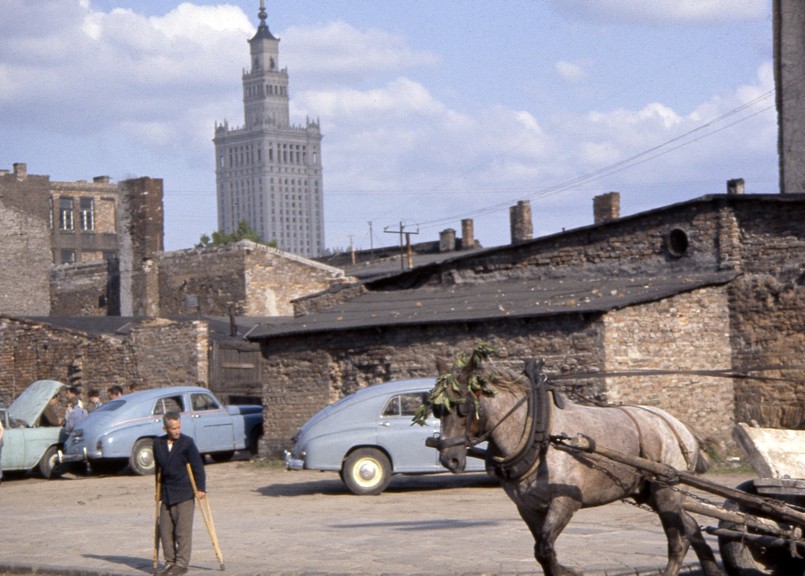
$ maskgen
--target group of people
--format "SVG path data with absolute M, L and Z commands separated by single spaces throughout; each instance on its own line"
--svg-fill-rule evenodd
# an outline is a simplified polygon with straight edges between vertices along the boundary
M 59 397 L 55 395 L 50 401 L 42 415 L 40 424 L 44 426 L 63 426 L 68 434 L 79 424 L 92 412 L 103 405 L 100 393 L 97 389 L 89 389 L 86 405 L 81 398 L 81 389 L 76 386 L 71 386 L 66 389 L 65 398 L 66 408 L 62 409 Z M 107 390 L 108 400 L 113 400 L 123 395 L 124 391 L 121 385 L 112 385 Z

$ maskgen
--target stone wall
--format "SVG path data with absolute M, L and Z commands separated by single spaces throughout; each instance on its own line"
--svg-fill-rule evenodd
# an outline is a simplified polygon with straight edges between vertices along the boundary
M 53 266 L 50 271 L 50 292 L 52 316 L 104 316 L 109 315 L 109 308 L 110 296 L 109 292 L 110 282 L 109 264 L 104 261 L 82 263 L 71 265 Z
M 260 449 L 261 455 L 278 457 L 292 445 L 291 439 L 301 425 L 321 408 L 343 396 L 363 387 L 391 380 L 418 377 L 436 377 L 438 359 L 453 360 L 456 353 L 470 350 L 481 340 L 489 341 L 499 349 L 494 365 L 520 371 L 527 357 L 545 358 L 547 373 L 580 372 L 599 369 L 603 362 L 601 351 L 602 325 L 598 317 L 576 316 L 538 321 L 520 320 L 503 323 L 469 324 L 353 331 L 281 339 L 271 342 L 270 351 L 265 349 L 262 375 L 264 404 L 266 409 L 264 424 L 265 432 Z M 587 397 L 600 398 L 603 392 L 599 381 L 561 381 L 562 388 L 571 393 L 583 392 Z
M 232 306 L 236 315 L 263 316 L 293 315 L 292 300 L 327 289 L 333 284 L 346 281 L 342 270 L 246 240 L 235 244 L 213 248 L 183 250 L 164 254 L 159 261 L 161 316 L 196 313 L 204 315 L 227 316 Z
M 142 388 L 178 385 L 195 385 L 198 381 L 206 382 L 207 368 L 207 324 L 199 321 L 179 322 L 158 321 L 141 323 L 134 326 L 130 336 L 114 335 L 94 336 L 80 331 L 57 328 L 47 324 L 0 316 L 0 403 L 8 404 L 32 382 L 41 379 L 54 379 L 69 384 L 80 385 L 85 395 L 90 388 L 97 388 L 103 391 L 112 384 L 135 384 Z
M 124 339 L 93 337 L 81 332 L 55 328 L 49 325 L 2 317 L 0 323 L 0 403 L 9 403 L 34 381 L 42 379 L 53 379 L 69 384 L 82 385 L 84 392 L 93 387 L 104 389 L 112 383 L 136 381 L 136 368 L 130 361 L 130 353 Z
M 0 253 L 0 269 L 3 273 L 0 277 L 0 314 L 45 315 L 50 314 L 50 301 L 48 287 L 48 270 L 52 260 L 49 220 L 50 206 L 49 177 L 28 175 L 25 163 L 14 164 L 14 171 L 0 170 L 0 242 L 2 246 Z
M 155 317 L 159 315 L 158 263 L 157 258 L 164 248 L 163 180 L 144 177 L 124 181 L 119 184 L 120 194 L 120 207 L 117 224 L 120 241 L 120 274 L 121 314 L 125 316 L 142 316 Z
M 611 311 L 604 316 L 605 333 L 604 346 L 606 357 L 604 370 L 608 372 L 650 370 L 684 371 L 731 370 L 730 340 L 730 311 L 726 287 L 711 287 L 697 290 L 660 301 Z M 724 446 L 729 442 L 734 406 L 733 379 L 681 373 L 635 377 L 615 377 L 606 379 L 606 401 L 616 404 L 643 404 L 662 408 L 694 427 L 698 432 Z
M 131 332 L 131 357 L 137 368 L 137 382 L 145 388 L 186 385 L 207 385 L 209 366 L 208 360 L 209 332 L 207 323 L 203 321 L 187 321 L 177 322 L 161 319 L 147 320 L 137 325 Z
M 0 313 L 7 314 L 47 316 L 51 310 L 49 291 L 48 271 L 51 263 L 50 232 L 47 227 L 47 222 L 32 215 L 6 206 L 0 201 L 0 267 Z

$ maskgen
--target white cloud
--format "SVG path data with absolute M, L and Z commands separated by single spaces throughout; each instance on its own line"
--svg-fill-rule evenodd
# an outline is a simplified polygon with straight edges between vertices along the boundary
M 317 85 L 335 84 L 350 85 L 361 79 L 370 78 L 378 74 L 393 73 L 407 69 L 439 66 L 440 56 L 431 52 L 414 50 L 408 46 L 406 39 L 379 29 L 360 30 L 344 22 L 337 21 L 318 26 L 305 28 L 292 26 L 283 31 L 281 41 L 294 45 L 294 50 L 283 57 L 289 68 L 302 77 L 315 77 Z
M 692 0 L 551 0 L 554 10 L 583 19 L 623 24 L 653 25 L 664 24 L 704 24 L 718 22 L 732 22 L 763 18 L 771 11 L 769 0 L 766 0 Z
M 561 78 L 568 82 L 575 83 L 584 80 L 586 76 L 586 73 L 583 65 L 563 60 L 559 60 L 555 65 L 555 69 Z

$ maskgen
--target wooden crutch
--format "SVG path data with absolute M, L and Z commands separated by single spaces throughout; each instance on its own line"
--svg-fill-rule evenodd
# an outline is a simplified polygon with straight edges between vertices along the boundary
M 158 570 L 159 550 L 160 541 L 159 520 L 161 500 L 161 470 L 157 467 L 156 474 L 155 505 L 155 524 L 154 535 L 153 562 L 154 574 L 156 574 Z
M 209 501 L 209 496 L 205 495 L 203 499 L 200 497 L 190 463 L 188 462 L 186 465 L 193 491 L 198 502 L 200 511 L 212 543 L 214 550 L 219 562 L 221 571 L 225 570 L 224 560 L 219 546 L 218 539 L 216 534 Z

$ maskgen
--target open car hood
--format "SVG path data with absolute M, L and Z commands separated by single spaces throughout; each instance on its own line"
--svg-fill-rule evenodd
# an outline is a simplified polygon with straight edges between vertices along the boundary
M 12 403 L 8 409 L 9 420 L 22 422 L 29 427 L 33 426 L 44 410 L 52 397 L 57 394 L 65 384 L 54 380 L 38 380 L 29 385 Z

